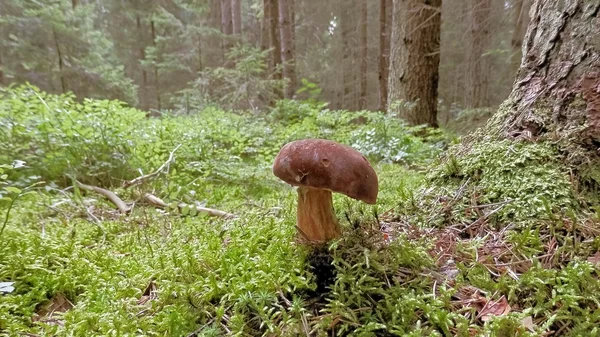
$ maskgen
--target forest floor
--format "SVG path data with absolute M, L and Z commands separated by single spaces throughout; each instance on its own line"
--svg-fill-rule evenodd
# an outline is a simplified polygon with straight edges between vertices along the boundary
M 556 160 L 552 145 L 502 141 L 484 144 L 454 145 L 441 157 L 450 140 L 438 132 L 406 127 L 392 117 L 361 112 L 367 123 L 356 123 L 356 113 L 326 111 L 310 105 L 288 102 L 261 118 L 207 108 L 199 115 L 146 120 L 144 114 L 107 101 L 90 101 L 79 105 L 67 98 L 35 93 L 27 87 L 0 95 L 0 120 L 12 126 L 0 151 L 2 168 L 0 218 L 0 336 L 326 336 L 330 335 L 391 336 L 600 336 L 600 239 L 600 209 L 597 202 L 573 183 L 569 171 Z M 280 146 L 291 140 L 312 137 L 330 138 L 354 146 L 369 157 L 380 179 L 378 204 L 371 206 L 334 194 L 334 205 L 345 233 L 326 247 L 309 247 L 296 241 L 296 190 L 273 177 L 269 168 Z M 96 187 L 112 191 L 126 203 L 121 212 Z M 233 215 L 209 214 L 198 207 L 217 209 Z M 165 200 L 165 207 L 157 207 L 148 194 Z M 146 175 L 139 184 L 134 179 Z

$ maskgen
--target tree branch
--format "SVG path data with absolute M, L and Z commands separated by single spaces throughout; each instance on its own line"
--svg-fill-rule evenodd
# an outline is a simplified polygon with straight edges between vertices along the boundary
M 104 196 L 115 205 L 119 209 L 121 213 L 128 213 L 131 209 L 124 201 L 113 192 L 96 186 L 87 185 L 75 180 L 78 187 L 83 190 L 95 192 Z
M 147 180 L 148 180 L 155 177 L 161 173 L 172 163 L 174 158 L 174 154 L 182 145 L 183 144 L 179 144 L 170 154 L 168 160 L 162 165 L 154 172 L 146 175 L 143 175 L 134 179 L 129 181 L 125 181 L 122 185 L 123 188 L 127 188 L 131 186 L 140 184 Z
M 237 218 L 237 215 L 223 211 L 215 209 L 207 208 L 195 205 L 192 205 L 184 203 L 179 203 L 177 206 L 180 211 L 185 207 L 193 208 L 198 212 L 202 212 L 207 213 L 212 216 L 219 217 L 223 217 L 221 218 L 228 219 Z M 150 204 L 156 207 L 161 208 L 166 208 L 168 205 L 161 199 L 147 192 L 144 196 L 145 201 Z

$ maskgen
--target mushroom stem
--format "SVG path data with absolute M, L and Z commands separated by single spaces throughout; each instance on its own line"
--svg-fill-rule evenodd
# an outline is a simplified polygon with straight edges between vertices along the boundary
M 341 230 L 334 212 L 332 200 L 332 191 L 321 189 L 317 189 L 301 186 L 298 190 L 297 226 L 305 238 L 311 241 L 318 242 L 325 242 L 337 238 L 341 236 Z

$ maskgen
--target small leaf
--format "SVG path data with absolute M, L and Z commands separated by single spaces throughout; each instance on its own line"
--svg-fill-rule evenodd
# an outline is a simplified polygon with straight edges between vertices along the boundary
M 7 186 L 9 187 L 5 187 L 4 189 L 9 192 L 17 194 L 20 194 L 22 191 L 18 188 L 11 186 Z

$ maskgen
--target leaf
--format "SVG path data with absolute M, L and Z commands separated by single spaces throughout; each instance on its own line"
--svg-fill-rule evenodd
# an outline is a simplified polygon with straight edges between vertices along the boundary
M 0 282 L 0 293 L 5 294 L 13 292 L 15 289 L 13 286 L 14 282 Z
M 58 293 L 34 315 L 33 320 L 35 322 L 42 322 L 51 325 L 55 325 L 64 326 L 64 320 L 60 319 L 57 319 L 55 314 L 59 313 L 64 313 L 72 309 L 74 306 L 62 293 Z
M 528 329 L 530 332 L 534 332 L 535 330 L 535 325 L 534 325 L 532 316 L 528 316 L 524 318 L 521 321 L 524 327 Z
M 588 257 L 587 261 L 593 264 L 600 264 L 600 251 L 597 251 L 595 254 L 589 257 Z
M 507 315 L 511 310 L 511 308 L 507 301 L 505 296 L 503 296 L 497 301 L 488 301 L 484 306 L 479 313 L 478 317 L 484 322 L 491 320 L 494 317 Z
M 20 194 L 22 191 L 18 188 L 11 186 L 9 186 L 4 188 L 7 192 L 18 194 Z

